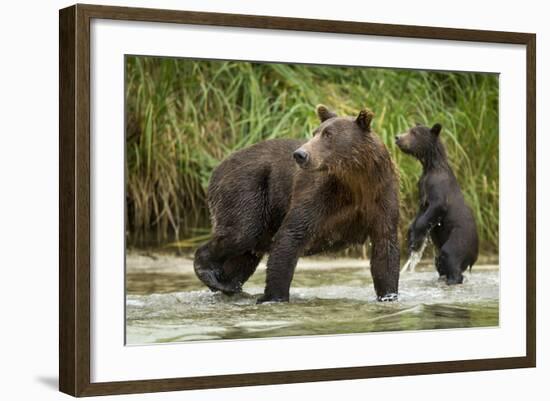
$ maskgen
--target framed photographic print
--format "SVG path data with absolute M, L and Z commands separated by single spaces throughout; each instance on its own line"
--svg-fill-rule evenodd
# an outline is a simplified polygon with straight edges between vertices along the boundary
M 532 367 L 536 361 L 535 266 L 535 34 L 86 5 L 76 5 L 60 11 L 60 390 L 74 396 L 85 396 Z

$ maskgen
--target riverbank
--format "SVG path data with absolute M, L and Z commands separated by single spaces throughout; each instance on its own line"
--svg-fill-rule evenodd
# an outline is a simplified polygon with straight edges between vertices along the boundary
M 193 262 L 192 253 L 177 255 L 173 253 L 163 252 L 156 252 L 132 250 L 127 253 L 126 258 L 126 269 L 127 273 L 149 272 L 170 273 L 185 273 L 193 271 Z M 314 269 L 319 270 L 345 268 L 369 268 L 369 259 L 337 257 L 338 258 L 323 256 L 319 257 L 303 257 L 298 261 L 297 269 Z M 498 257 L 492 256 L 481 256 L 474 267 L 474 270 L 498 270 Z M 433 271 L 433 259 L 429 258 L 423 258 L 417 267 L 417 271 Z M 267 259 L 265 256 L 258 267 L 258 271 L 265 270 Z M 406 259 L 402 258 L 401 262 L 404 264 Z

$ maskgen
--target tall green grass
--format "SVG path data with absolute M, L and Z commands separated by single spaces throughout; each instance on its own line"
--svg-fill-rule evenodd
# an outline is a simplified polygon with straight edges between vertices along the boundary
M 223 159 L 234 151 L 265 139 L 281 137 L 307 138 L 318 123 L 313 107 L 319 103 L 326 104 L 342 115 L 355 115 L 360 108 L 367 106 L 377 114 L 372 125 L 389 149 L 400 173 L 401 191 L 401 234 L 405 232 L 417 208 L 417 182 L 421 169 L 418 162 L 400 152 L 394 145 L 394 136 L 418 122 L 428 125 L 439 121 L 444 127 L 442 135 L 451 162 L 468 203 L 473 209 L 480 233 L 482 253 L 494 253 L 498 246 L 498 76 L 493 74 L 432 72 L 389 69 L 271 64 L 223 61 L 205 61 L 144 57 L 126 57 L 127 208 L 130 243 L 139 244 L 145 237 L 159 244 L 175 238 L 192 247 L 207 237 L 209 230 L 208 213 L 205 201 L 207 184 L 212 171 Z

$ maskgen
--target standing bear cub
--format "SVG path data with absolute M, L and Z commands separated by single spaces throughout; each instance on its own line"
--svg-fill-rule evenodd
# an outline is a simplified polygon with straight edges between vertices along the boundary
M 408 241 L 409 251 L 418 251 L 429 232 L 436 251 L 435 265 L 440 277 L 446 279 L 447 285 L 463 283 L 463 272 L 476 262 L 478 254 L 478 238 L 476 224 L 471 210 L 466 204 L 455 176 L 447 160 L 446 152 L 439 136 L 442 128 L 440 124 L 435 124 L 431 129 L 418 124 L 406 133 L 396 137 L 396 144 L 402 151 L 415 157 L 422 163 L 423 172 L 418 184 L 419 190 L 419 210 L 416 217 L 408 230 Z
M 223 161 L 213 172 L 208 189 L 208 203 L 211 216 L 213 235 L 209 242 L 197 249 L 194 260 L 195 272 L 199 279 L 212 290 L 230 294 L 240 292 L 243 285 L 254 272 L 264 254 L 268 253 L 265 293 L 258 299 L 258 303 L 288 301 L 291 281 L 299 257 L 323 252 L 340 250 L 354 244 L 364 244 L 369 236 L 372 243 L 371 271 L 378 301 L 392 301 L 397 299 L 399 272 L 398 221 L 399 217 L 398 182 L 394 166 L 386 147 L 371 130 L 372 112 L 363 109 L 356 117 L 339 117 L 322 105 L 316 108 L 320 123 L 309 141 L 285 139 L 267 140 L 236 152 Z

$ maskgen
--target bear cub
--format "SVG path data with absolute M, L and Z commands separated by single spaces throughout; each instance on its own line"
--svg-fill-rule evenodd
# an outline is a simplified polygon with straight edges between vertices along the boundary
M 419 250 L 429 233 L 436 250 L 435 266 L 441 278 L 445 279 L 448 285 L 463 283 L 463 273 L 467 268 L 471 268 L 478 258 L 478 237 L 476 225 L 472 212 L 466 203 L 456 178 L 448 162 L 445 149 L 439 137 L 442 128 L 441 124 L 436 124 L 431 128 L 417 124 L 405 133 L 396 137 L 396 145 L 405 153 L 413 156 L 419 160 L 423 167 L 423 171 L 418 183 L 419 195 L 419 209 L 416 217 L 408 229 L 408 246 L 410 252 Z
M 289 300 L 289 289 L 299 257 L 343 249 L 355 244 L 364 244 L 368 237 L 372 243 L 371 272 L 378 301 L 392 301 L 397 299 L 399 272 L 398 222 L 399 217 L 398 182 L 395 170 L 387 148 L 371 129 L 372 112 L 364 109 L 354 117 L 341 117 L 321 105 L 316 109 L 320 123 L 308 140 L 276 139 L 264 141 L 233 153 L 214 170 L 208 187 L 208 202 L 212 223 L 213 234 L 210 241 L 196 250 L 194 261 L 195 272 L 199 279 L 212 290 L 230 294 L 240 292 L 243 285 L 254 272 L 264 254 L 268 253 L 265 291 L 257 302 L 284 302 Z

